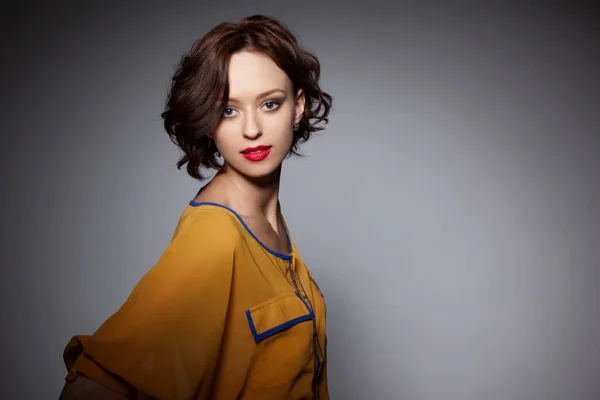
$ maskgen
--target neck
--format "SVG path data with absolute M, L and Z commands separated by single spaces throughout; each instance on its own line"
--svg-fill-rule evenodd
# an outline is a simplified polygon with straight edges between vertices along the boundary
M 215 176 L 214 180 L 220 181 L 219 184 L 227 193 L 228 202 L 240 215 L 247 216 L 265 216 L 267 220 L 275 222 L 278 218 L 279 206 L 279 198 L 278 200 L 281 171 L 281 166 L 270 176 L 258 179 L 249 178 L 240 174 L 233 169 L 225 165 L 221 171 Z

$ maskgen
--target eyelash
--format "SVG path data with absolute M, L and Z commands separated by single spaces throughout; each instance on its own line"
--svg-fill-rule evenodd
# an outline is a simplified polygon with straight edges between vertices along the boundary
M 282 103 L 281 101 L 275 100 L 269 100 L 264 103 L 263 106 L 267 104 L 274 104 L 275 106 L 276 107 L 268 110 L 265 111 L 269 112 L 273 112 L 277 111 L 280 107 Z M 223 115 L 223 118 L 230 118 L 233 116 L 229 116 Z M 225 111 L 230 110 L 232 110 L 233 109 L 229 107 L 225 109 Z

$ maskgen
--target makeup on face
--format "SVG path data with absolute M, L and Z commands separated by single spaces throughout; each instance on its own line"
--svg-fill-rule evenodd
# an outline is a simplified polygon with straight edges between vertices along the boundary
M 257 162 L 263 160 L 268 156 L 271 151 L 272 146 L 268 146 L 258 145 L 260 146 L 250 147 L 245 149 L 241 151 L 242 156 L 250 161 Z

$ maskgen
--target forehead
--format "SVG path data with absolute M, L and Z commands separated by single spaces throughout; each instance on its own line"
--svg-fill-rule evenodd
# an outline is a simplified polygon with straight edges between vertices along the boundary
M 265 55 L 258 53 L 244 51 L 233 54 L 230 59 L 228 68 L 229 96 L 238 99 L 246 98 L 251 99 L 257 95 L 271 89 L 279 88 L 287 91 L 291 86 L 288 78 L 285 72 L 278 67 L 272 59 Z

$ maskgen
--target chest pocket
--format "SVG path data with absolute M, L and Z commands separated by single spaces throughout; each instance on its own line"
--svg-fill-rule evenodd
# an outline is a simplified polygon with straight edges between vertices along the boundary
M 271 336 L 288 329 L 300 323 L 314 319 L 315 315 L 302 298 L 296 291 L 278 296 L 247 310 L 246 314 L 252 335 L 257 343 Z

